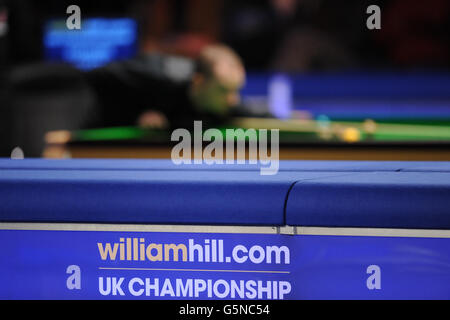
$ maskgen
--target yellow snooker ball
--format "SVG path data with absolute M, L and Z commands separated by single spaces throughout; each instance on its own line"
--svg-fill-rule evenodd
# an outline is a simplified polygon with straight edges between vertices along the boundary
M 349 127 L 350 128 L 345 128 L 342 133 L 342 139 L 347 142 L 356 142 L 360 140 L 361 136 L 360 132 L 358 129 Z

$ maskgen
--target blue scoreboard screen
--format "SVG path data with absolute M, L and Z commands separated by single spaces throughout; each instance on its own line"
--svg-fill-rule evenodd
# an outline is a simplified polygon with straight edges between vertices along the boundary
M 44 30 L 44 53 L 46 61 L 63 61 L 69 63 L 82 70 L 87 70 L 102 66 L 110 62 L 121 59 L 133 57 L 136 53 L 137 49 L 137 25 L 136 21 L 130 18 L 88 18 L 81 21 L 81 29 L 77 30 L 69 30 L 64 19 L 51 20 L 46 23 Z

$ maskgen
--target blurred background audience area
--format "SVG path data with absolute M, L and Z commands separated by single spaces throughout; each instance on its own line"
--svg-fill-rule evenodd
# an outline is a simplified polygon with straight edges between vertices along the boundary
M 55 0 L 44 1 L 28 0 L 0 0 L 0 134 L 2 156 L 8 155 L 13 146 L 26 146 L 25 154 L 38 157 L 42 149 L 42 136 L 49 130 L 74 130 L 89 124 L 89 106 L 95 103 L 91 90 L 80 73 L 104 66 L 111 62 L 129 59 L 156 52 L 196 59 L 205 46 L 219 43 L 230 47 L 239 55 L 248 75 L 246 85 L 251 84 L 253 74 L 300 74 L 370 72 L 449 72 L 449 52 L 448 39 L 450 2 L 445 0 L 430 0 L 423 2 L 400 0 L 349 0 L 345 1 L 323 0 L 120 0 L 75 1 Z M 66 8 L 74 3 L 81 8 L 82 30 L 65 30 Z M 370 30 L 366 27 L 367 7 L 375 4 L 381 8 L 381 30 Z M 97 35 L 103 33 L 106 37 L 93 45 Z M 71 32 L 76 35 L 71 38 L 65 36 Z M 176 69 L 183 71 L 183 65 L 179 64 Z M 68 110 L 77 110 L 68 117 Z M 90 42 L 90 47 L 82 41 Z

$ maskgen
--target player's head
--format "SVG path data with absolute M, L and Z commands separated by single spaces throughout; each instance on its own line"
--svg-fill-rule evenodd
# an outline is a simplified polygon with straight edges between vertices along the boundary
M 231 49 L 223 45 L 209 45 L 202 50 L 197 61 L 197 69 L 192 79 L 191 92 L 191 96 L 196 107 L 207 112 L 219 114 L 223 114 L 227 112 L 229 108 L 237 105 L 240 101 L 239 91 L 245 83 L 245 70 L 241 60 L 237 54 Z

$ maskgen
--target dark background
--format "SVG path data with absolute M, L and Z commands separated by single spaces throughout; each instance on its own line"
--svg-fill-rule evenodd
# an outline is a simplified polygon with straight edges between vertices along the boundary
M 53 0 L 49 1 L 29 0 L 0 0 L 0 27 L 7 25 L 9 29 L 0 33 L 0 156 L 8 156 L 14 146 L 24 147 L 26 156 L 39 156 L 43 146 L 43 135 L 50 130 L 75 130 L 87 123 L 90 117 L 88 109 L 94 104 L 89 91 L 78 74 L 72 70 L 45 64 L 43 41 L 44 25 L 51 18 L 67 19 L 66 8 L 74 3 L 81 8 L 81 18 L 98 17 L 130 17 L 138 22 L 138 55 L 157 51 L 195 57 L 205 44 L 221 42 L 231 46 L 240 55 L 249 74 L 255 73 L 268 74 L 279 72 L 297 75 L 308 74 L 321 75 L 328 73 L 363 73 L 369 76 L 381 72 L 405 75 L 418 73 L 449 74 L 449 53 L 448 40 L 450 0 L 411 1 L 407 0 L 255 0 L 85 0 L 77 1 Z M 366 27 L 367 7 L 374 4 L 381 8 L 381 30 L 370 30 Z M 323 82 L 317 82 L 316 86 L 323 86 Z M 256 85 L 248 80 L 247 85 Z M 319 92 L 330 90 L 325 87 Z
M 450 2 L 445 0 L 412 1 L 404 0 L 377 1 L 357 0 L 336 1 L 332 0 L 262 0 L 258 1 L 240 0 L 120 0 L 74 1 L 0 0 L 0 8 L 6 8 L 8 13 L 9 33 L 0 39 L 1 63 L 4 67 L 42 59 L 42 24 L 51 17 L 67 17 L 66 8 L 71 4 L 79 4 L 83 18 L 90 16 L 127 16 L 137 19 L 139 26 L 139 52 L 158 50 L 194 55 L 203 44 L 210 42 L 223 42 L 234 48 L 243 58 L 248 70 L 279 70 L 292 72 L 366 69 L 422 70 L 427 69 L 449 69 L 448 39 Z M 381 7 L 381 30 L 367 30 L 366 25 L 366 9 L 371 3 Z

